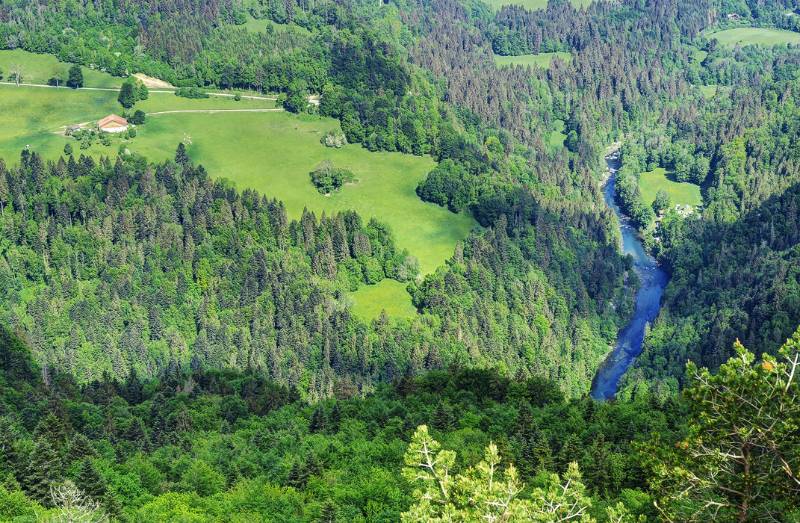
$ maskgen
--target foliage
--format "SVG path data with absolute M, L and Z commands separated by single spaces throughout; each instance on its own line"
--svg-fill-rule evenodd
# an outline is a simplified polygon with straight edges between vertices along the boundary
M 73 89 L 79 88 L 83 87 L 84 80 L 82 71 L 79 65 L 76 64 L 71 66 L 68 72 L 67 86 Z
M 348 169 L 335 167 L 332 162 L 326 160 L 317 166 L 310 174 L 312 184 L 314 185 L 321 194 L 329 194 L 340 190 L 343 185 L 355 181 L 354 173 Z
M 178 96 L 191 99 L 200 99 L 209 97 L 208 93 L 196 87 L 183 87 L 175 90 L 175 95 Z
M 741 521 L 791 520 L 800 513 L 800 478 L 797 472 L 800 465 L 800 441 L 797 429 L 800 418 L 800 329 L 779 351 L 779 358 L 766 355 L 756 363 L 754 355 L 737 342 L 735 356 L 721 366 L 716 376 L 690 363 L 688 369 L 691 379 L 685 393 L 691 407 L 687 436 L 670 450 L 657 453 L 664 457 L 654 463 L 655 477 L 652 484 L 662 495 L 658 507 L 666 520 L 695 521 L 722 520 Z

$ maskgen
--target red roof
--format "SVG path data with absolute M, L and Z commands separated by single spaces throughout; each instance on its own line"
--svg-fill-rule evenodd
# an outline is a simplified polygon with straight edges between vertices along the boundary
M 127 126 L 128 124 L 126 119 L 116 115 L 111 114 L 107 116 L 99 121 L 98 122 L 98 127 L 102 128 L 105 127 L 116 127 Z

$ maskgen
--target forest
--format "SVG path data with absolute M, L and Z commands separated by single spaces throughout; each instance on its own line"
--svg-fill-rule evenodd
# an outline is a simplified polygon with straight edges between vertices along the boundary
M 274 95 L 280 107 L 299 118 L 329 117 L 337 120 L 335 147 L 356 143 L 368 150 L 430 157 L 437 163 L 415 189 L 420 200 L 471 216 L 479 224 L 432 273 L 421 273 L 417 259 L 397 246 L 390 226 L 352 211 L 290 218 L 280 200 L 227 182 L 225 165 L 212 171 L 190 159 L 182 142 L 166 162 L 123 152 L 95 157 L 69 149 L 57 157 L 43 157 L 33 144 L 0 164 L 0 519 L 15 521 L 579 521 L 794 521 L 800 518 L 797 363 L 800 319 L 800 113 L 800 46 L 721 43 L 716 31 L 740 28 L 798 31 L 796 6 L 792 0 L 600 0 L 583 7 L 556 0 L 537 10 L 511 4 L 493 8 L 478 0 L 235 0 L 102 2 L 11 0 L 0 4 L 0 48 L 44 53 L 119 77 L 139 72 L 170 82 L 182 95 L 221 89 Z M 639 284 L 631 257 L 621 254 L 618 221 L 603 200 L 604 155 L 619 148 L 615 199 L 669 278 L 659 316 L 646 330 L 642 353 L 624 379 L 615 402 L 588 399 L 593 378 L 632 315 Z M 383 314 L 369 322 L 352 314 L 348 293 L 388 279 L 404 284 L 417 314 L 406 320 Z M 686 211 L 660 195 L 652 205 L 641 195 L 642 174 L 656 170 L 699 191 L 702 203 Z M 329 197 L 355 180 L 347 165 L 324 163 L 303 178 Z M 497 66 L 494 57 L 552 53 L 570 53 L 545 67 Z
M 651 520 L 791 521 L 800 515 L 797 468 L 800 463 L 800 443 L 794 421 L 800 413 L 800 387 L 794 374 L 800 358 L 800 332 L 775 356 L 756 361 L 742 346 L 716 375 L 690 366 L 691 379 L 683 395 L 663 400 L 644 390 L 628 401 L 599 403 L 587 398 L 567 400 L 556 383 L 539 377 L 513 381 L 489 370 L 455 369 L 399 378 L 362 397 L 335 396 L 309 405 L 295 389 L 273 382 L 256 371 L 210 371 L 173 368 L 157 380 L 143 379 L 135 372 L 118 381 L 106 374 L 81 386 L 66 373 L 43 374 L 20 339 L 4 328 L 0 333 L 0 446 L 0 517 L 8 521 L 105 521 L 109 517 L 126 521 L 441 521 L 480 521 L 490 516 L 513 521 L 598 521 L 631 522 Z M 426 454 L 437 465 L 417 472 L 421 454 Z M 733 426 L 748 430 L 744 439 L 731 432 Z M 740 448 L 750 448 L 746 458 L 735 454 Z

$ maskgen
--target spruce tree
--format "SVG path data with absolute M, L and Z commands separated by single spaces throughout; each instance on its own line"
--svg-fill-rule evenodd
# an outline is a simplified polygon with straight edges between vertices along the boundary
M 309 425 L 309 431 L 312 433 L 324 432 L 326 425 L 325 414 L 322 406 L 317 406 L 312 414 Z
M 27 465 L 24 476 L 20 478 L 24 489 L 28 495 L 37 501 L 49 506 L 51 502 L 50 488 L 60 481 L 62 475 L 61 470 L 61 463 L 58 455 L 46 438 L 40 438 L 36 442 Z
M 175 158 L 175 162 L 181 165 L 185 165 L 189 162 L 189 158 L 187 153 L 186 148 L 183 142 L 180 142 L 176 149 Z
M 77 486 L 87 495 L 91 497 L 94 501 L 100 502 L 104 499 L 107 490 L 104 482 L 90 459 L 83 459 L 76 481 Z

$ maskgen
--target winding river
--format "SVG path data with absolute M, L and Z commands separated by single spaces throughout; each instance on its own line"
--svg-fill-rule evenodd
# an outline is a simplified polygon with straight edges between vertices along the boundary
M 660 309 L 662 295 L 668 281 L 668 276 L 658 265 L 654 258 L 646 253 L 636 229 L 630 225 L 628 217 L 622 213 L 614 198 L 617 171 L 620 165 L 618 154 L 612 153 L 606 160 L 610 176 L 603 189 L 605 202 L 615 213 L 619 221 L 623 252 L 632 256 L 634 269 L 639 278 L 641 285 L 636 296 L 634 313 L 629 323 L 619 332 L 616 345 L 599 369 L 592 383 L 591 396 L 598 400 L 609 400 L 615 397 L 620 379 L 641 352 L 646 325 L 655 319 Z

